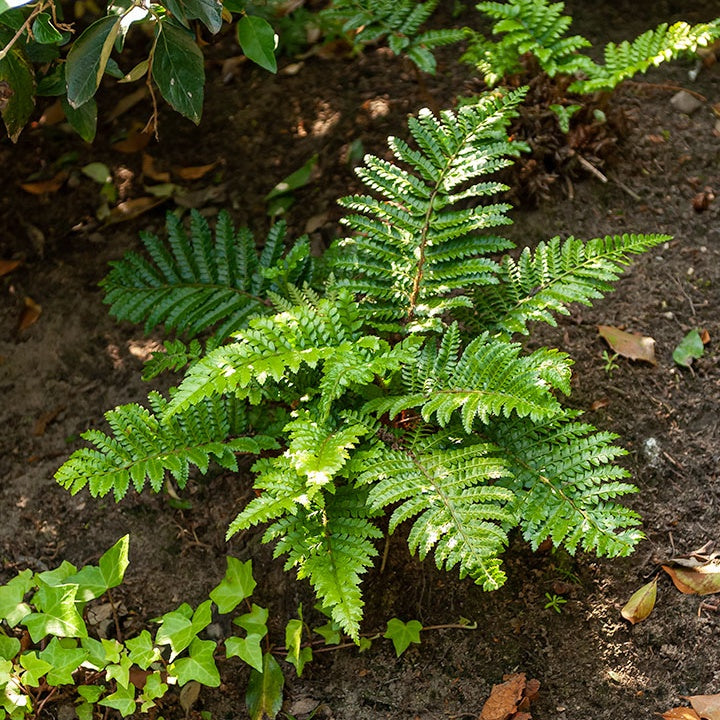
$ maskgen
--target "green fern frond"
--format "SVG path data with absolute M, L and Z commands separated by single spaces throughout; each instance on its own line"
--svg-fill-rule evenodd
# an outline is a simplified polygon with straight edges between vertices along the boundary
M 74 494 L 87 485 L 93 496 L 103 496 L 112 491 L 118 501 L 126 494 L 131 484 L 141 493 L 146 481 L 155 492 L 160 492 L 168 470 L 181 488 L 186 485 L 191 464 L 206 474 L 211 459 L 227 469 L 237 470 L 236 453 L 255 453 L 277 446 L 273 439 L 265 436 L 241 437 L 241 433 L 247 432 L 244 410 L 234 399 L 207 399 L 166 420 L 162 418 L 168 403 L 159 393 L 154 392 L 149 395 L 150 411 L 134 403 L 120 406 L 104 415 L 113 433 L 108 435 L 98 430 L 89 430 L 81 435 L 95 448 L 80 448 L 56 471 L 56 481 Z
M 303 236 L 284 256 L 285 225 L 280 222 L 271 229 L 262 252 L 258 258 L 253 237 L 247 229 L 235 230 L 228 214 L 222 211 L 218 217 L 214 240 L 206 220 L 193 210 L 189 237 L 177 217 L 169 212 L 167 219 L 168 242 L 144 232 L 141 236 L 150 259 L 130 251 L 122 260 L 111 263 L 113 269 L 101 283 L 106 293 L 104 301 L 111 306 L 109 311 L 118 318 L 136 323 L 144 322 L 146 332 L 159 325 L 195 336 L 207 329 L 215 327 L 216 337 L 223 338 L 245 325 L 249 317 L 272 310 L 265 298 L 269 290 L 285 294 L 287 284 L 308 280 L 311 269 L 308 238 Z
M 590 305 L 592 300 L 600 298 L 613 289 L 612 285 L 619 277 L 629 262 L 629 256 L 643 252 L 669 240 L 671 236 L 627 234 L 594 239 L 586 242 L 571 237 L 563 242 L 558 237 L 539 243 L 535 250 L 524 249 L 517 262 L 507 255 L 503 260 L 498 275 L 498 284 L 484 288 L 474 294 L 472 311 L 463 319 L 473 327 L 493 330 L 508 335 L 517 332 L 527 334 L 529 322 L 545 322 L 555 326 L 554 314 L 569 315 L 568 304 L 575 302 Z
M 572 554 L 579 548 L 608 556 L 628 555 L 643 536 L 637 527 L 640 522 L 638 514 L 612 500 L 636 491 L 635 486 L 622 481 L 629 476 L 628 471 L 612 462 L 627 452 L 613 444 L 616 436 L 575 420 L 579 413 L 567 411 L 544 423 L 534 424 L 523 420 L 499 421 L 487 426 L 481 433 L 498 447 L 512 474 L 498 481 L 513 492 L 515 499 L 510 509 L 518 519 L 523 535 L 535 549 L 549 537 L 556 546 L 563 544 Z
M 480 177 L 510 163 L 509 157 L 517 154 L 520 146 L 506 139 L 505 128 L 525 91 L 517 91 L 506 95 L 486 97 L 479 105 L 462 107 L 456 114 L 444 111 L 438 119 L 426 109 L 409 122 L 416 149 L 393 137 L 389 142 L 396 158 L 414 171 L 368 155 L 358 175 L 381 199 L 366 195 L 344 198 L 340 204 L 354 212 L 341 221 L 355 234 L 337 243 L 331 252 L 330 268 L 341 284 L 364 298 L 362 309 L 367 323 L 383 331 L 407 331 L 440 330 L 443 325 L 442 315 L 453 308 L 471 303 L 465 292 L 471 288 L 496 282 L 497 264 L 487 256 L 512 246 L 506 239 L 479 232 L 510 222 L 506 215 L 509 205 L 493 204 L 458 210 L 457 202 L 498 192 L 504 187 L 494 182 L 476 182 Z
M 441 428 L 447 426 L 456 410 L 459 410 L 465 432 L 472 433 L 475 418 L 485 423 L 492 417 L 509 417 L 512 413 L 538 421 L 557 414 L 561 407 L 551 391 L 558 388 L 567 395 L 570 391 L 570 362 L 568 357 L 559 351 L 542 348 L 529 355 L 520 357 L 520 345 L 490 338 L 489 334 L 482 334 L 470 343 L 459 358 L 449 357 L 446 367 L 432 367 L 437 376 L 427 373 L 423 381 L 421 391 L 408 395 L 380 397 L 366 404 L 365 411 L 382 414 L 387 412 L 393 417 L 403 410 L 418 407 L 425 422 L 430 422 L 434 416 Z M 447 351 L 441 344 L 438 356 L 442 357 Z M 420 352 L 420 363 L 426 362 Z
M 664 23 L 653 30 L 648 30 L 631 42 L 625 41 L 619 44 L 608 43 L 604 52 L 604 65 L 595 65 L 587 71 L 588 79 L 578 80 L 569 87 L 570 91 L 584 94 L 604 90 L 611 90 L 624 80 L 645 72 L 651 67 L 676 58 L 683 54 L 694 52 L 699 47 L 706 46 L 720 37 L 720 20 L 692 26 L 684 22 L 678 22 L 670 26 Z
M 593 65 L 589 58 L 577 53 L 579 49 L 591 45 L 586 39 L 579 35 L 564 37 L 571 23 L 571 17 L 563 14 L 564 6 L 563 2 L 549 3 L 545 0 L 511 0 L 507 3 L 491 2 L 481 2 L 476 8 L 495 21 L 492 32 L 503 37 L 496 43 L 476 35 L 462 59 L 477 66 L 488 86 L 492 87 L 506 77 L 523 71 L 522 58 L 529 53 L 536 57 L 541 68 L 551 77 L 561 73 L 569 75 L 586 70 Z
M 512 493 L 508 489 L 492 483 L 507 473 L 504 462 L 497 457 L 492 446 L 460 440 L 457 436 L 438 432 L 428 437 L 420 430 L 408 445 L 400 449 L 384 447 L 371 459 L 365 457 L 365 468 L 357 482 L 371 486 L 367 502 L 373 510 L 380 511 L 389 506 L 395 506 L 390 519 L 390 533 L 402 522 L 415 518 L 408 540 L 410 550 L 423 559 L 430 551 L 434 551 L 437 567 L 449 569 L 459 565 L 460 577 L 470 576 L 486 590 L 498 588 L 505 580 L 497 556 L 505 546 L 507 538 L 501 526 L 512 523 L 513 517 L 507 506 L 512 500 Z
M 389 48 L 397 55 L 404 53 L 422 70 L 431 74 L 436 71 L 436 60 L 431 52 L 438 47 L 461 41 L 467 37 L 468 31 L 461 29 L 444 29 L 427 31 L 420 33 L 420 29 L 430 17 L 438 5 L 438 0 L 353 0 L 335 0 L 322 14 L 323 18 L 341 22 L 344 33 L 354 32 L 354 43 L 359 46 L 375 43 L 387 38 Z

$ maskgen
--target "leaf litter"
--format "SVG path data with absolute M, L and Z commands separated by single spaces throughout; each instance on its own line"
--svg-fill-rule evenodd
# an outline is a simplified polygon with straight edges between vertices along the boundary
M 503 682 L 493 686 L 490 696 L 483 707 L 478 720 L 531 720 L 530 704 L 536 700 L 539 694 L 540 682 L 535 679 L 527 680 L 525 673 L 514 673 L 503 676 Z
M 612 350 L 617 354 L 632 360 L 637 360 L 647 362 L 654 365 L 656 364 L 655 352 L 655 340 L 651 337 L 645 336 L 635 333 L 630 333 L 613 326 L 599 325 L 598 330 L 599 334 L 604 338 Z

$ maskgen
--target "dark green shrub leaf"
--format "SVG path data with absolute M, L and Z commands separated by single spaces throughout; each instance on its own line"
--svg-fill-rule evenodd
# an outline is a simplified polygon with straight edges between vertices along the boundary
M 274 720 L 282 707 L 284 679 L 281 669 L 274 657 L 269 652 L 264 655 L 263 662 L 263 672 L 258 672 L 254 668 L 251 672 L 246 695 L 246 704 L 251 720 Z
M 38 81 L 36 93 L 39 96 L 56 96 L 65 95 L 66 91 L 65 68 L 65 64 L 58 64 L 44 77 Z
M 97 104 L 94 98 L 91 98 L 86 102 L 78 107 L 73 107 L 66 97 L 62 97 L 61 102 L 66 118 L 73 129 L 87 142 L 92 142 L 95 136 L 97 127 Z
M 177 20 L 187 27 L 189 27 L 188 20 L 194 19 L 198 19 L 207 27 L 210 32 L 214 34 L 218 32 L 222 25 L 222 3 L 218 0 L 166 0 L 165 5 Z
M 45 44 L 54 44 L 63 41 L 63 35 L 52 23 L 50 15 L 42 11 L 35 19 L 32 26 L 32 33 L 38 43 Z
M 78 109 L 88 101 L 95 93 L 106 67 L 116 37 L 120 28 L 121 19 L 116 16 L 108 16 L 96 21 L 86 29 L 74 43 L 67 56 L 66 69 L 67 93 L 68 101 L 72 107 Z
M 158 37 L 152 69 L 152 76 L 166 101 L 176 110 L 196 124 L 200 122 L 202 111 L 205 78 L 202 53 L 190 33 L 166 22 L 161 22 L 157 29 Z
M 684 367 L 690 367 L 694 359 L 702 357 L 704 350 L 704 344 L 698 329 L 693 329 L 687 334 L 675 349 L 673 353 L 673 358 L 676 363 Z
M 237 33 L 238 41 L 244 54 L 251 60 L 268 71 L 275 73 L 277 69 L 277 62 L 274 54 L 275 46 L 275 34 L 271 25 L 263 18 L 256 16 L 245 15 L 237 22 Z
M 35 100 L 35 81 L 33 69 L 29 61 L 20 48 L 16 44 L 0 62 L 0 111 L 11 141 L 15 142 L 30 116 L 34 108 Z M 0 34 L 0 42 L 4 42 L 4 36 Z

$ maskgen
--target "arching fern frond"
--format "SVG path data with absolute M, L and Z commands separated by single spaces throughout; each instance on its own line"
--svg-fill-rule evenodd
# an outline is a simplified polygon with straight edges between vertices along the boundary
M 57 482 L 74 494 L 87 485 L 93 496 L 102 496 L 112 491 L 118 501 L 126 494 L 131 484 L 140 492 L 146 483 L 157 493 L 161 489 L 168 470 L 181 488 L 186 485 L 190 466 L 196 466 L 204 475 L 211 459 L 227 469 L 237 470 L 236 453 L 256 453 L 276 446 L 276 442 L 267 436 L 246 437 L 241 434 L 248 432 L 244 410 L 234 399 L 208 399 L 167 420 L 162 418 L 168 403 L 159 393 L 154 392 L 149 395 L 150 410 L 134 404 L 120 406 L 106 413 L 105 417 L 112 431 L 111 435 L 92 428 L 81 435 L 95 448 L 82 448 L 74 452 L 55 474 Z
M 405 53 L 421 70 L 433 74 L 437 64 L 432 52 L 437 47 L 461 41 L 467 37 L 467 31 L 460 29 L 445 29 L 420 32 L 420 28 L 431 16 L 440 0 L 334 0 L 322 14 L 325 18 L 341 22 L 343 32 L 354 32 L 354 42 L 361 46 L 377 42 L 387 38 L 388 45 L 395 55 Z
M 433 550 L 438 568 L 450 569 L 458 565 L 461 577 L 470 576 L 487 591 L 498 587 L 505 581 L 498 556 L 508 540 L 501 525 L 513 523 L 513 517 L 507 506 L 512 500 L 512 492 L 493 483 L 507 473 L 505 463 L 497 457 L 493 447 L 443 432 L 426 435 L 421 429 L 408 444 L 398 449 L 383 447 L 371 458 L 364 458 L 364 470 L 358 478 L 358 483 L 370 486 L 368 501 L 371 508 L 378 511 L 394 505 L 389 528 L 391 533 L 400 523 L 415 518 L 407 541 L 412 552 L 417 552 L 421 560 Z
M 559 351 L 542 348 L 527 356 L 520 356 L 520 345 L 492 338 L 486 333 L 469 343 L 460 357 L 448 357 L 445 368 L 436 366 L 431 370 L 438 375 L 428 374 L 422 384 L 423 389 L 407 395 L 381 397 L 366 404 L 365 411 L 381 414 L 387 412 L 393 417 L 403 410 L 418 407 L 424 420 L 429 423 L 434 417 L 438 425 L 445 427 L 450 423 L 455 411 L 459 410 L 465 432 L 472 433 L 475 418 L 485 423 L 492 417 L 507 417 L 514 413 L 521 417 L 528 417 L 535 421 L 556 415 L 560 410 L 560 405 L 552 393 L 552 389 L 559 389 L 567 395 L 570 391 L 570 362 L 567 356 Z M 445 355 L 442 343 L 438 357 Z
M 277 223 L 268 235 L 262 252 L 258 255 L 252 234 L 246 229 L 236 231 L 228 214 L 222 211 L 218 217 L 214 240 L 207 222 L 198 212 L 192 211 L 189 237 L 178 218 L 170 212 L 167 217 L 167 242 L 145 232 L 141 236 L 150 260 L 132 251 L 121 260 L 111 263 L 113 269 L 101 283 L 106 293 L 104 301 L 111 306 L 109 311 L 120 319 L 137 323 L 144 322 L 146 332 L 159 325 L 195 336 L 206 329 L 215 328 L 216 337 L 223 338 L 244 326 L 249 318 L 272 309 L 266 298 L 268 291 L 286 294 L 288 283 L 301 283 L 309 278 L 311 270 L 308 238 L 303 236 L 284 256 L 285 225 Z
M 652 67 L 708 45 L 720 37 L 720 19 L 710 23 L 705 23 L 692 26 L 685 22 L 678 22 L 670 26 L 664 22 L 653 30 L 648 30 L 631 42 L 625 41 L 619 44 L 608 43 L 604 51 L 604 65 L 594 65 L 586 71 L 587 79 L 578 80 L 569 87 L 570 91 L 584 94 L 602 90 L 611 90 L 624 80 L 645 72 Z
M 554 314 L 569 315 L 568 304 L 575 302 L 590 305 L 591 301 L 602 297 L 613 289 L 612 284 L 619 278 L 631 255 L 643 252 L 669 240 L 671 236 L 627 234 L 594 239 L 586 242 L 571 237 L 564 241 L 556 237 L 547 242 L 540 242 L 534 250 L 525 248 L 516 262 L 509 256 L 504 257 L 498 275 L 498 284 L 484 288 L 473 295 L 473 310 L 463 318 L 469 327 L 487 329 L 507 335 L 528 332 L 528 322 L 546 322 L 555 326 Z
M 563 545 L 573 554 L 578 548 L 609 556 L 628 555 L 643 536 L 637 527 L 640 521 L 637 513 L 615 502 L 615 498 L 637 491 L 634 486 L 624 481 L 629 472 L 613 462 L 627 452 L 612 443 L 617 437 L 611 433 L 598 431 L 591 425 L 576 421 L 579 412 L 567 411 L 543 423 L 534 424 L 525 420 L 501 420 L 487 426 L 481 433 L 499 448 L 511 474 L 497 481 L 512 491 L 515 498 L 510 510 L 517 516 L 524 537 L 535 549 L 549 537 L 556 546 Z
M 498 266 L 488 255 L 512 246 L 506 239 L 480 232 L 510 222 L 506 215 L 509 205 L 491 204 L 459 209 L 458 202 L 494 194 L 505 187 L 495 182 L 476 182 L 479 178 L 509 164 L 509 157 L 518 154 L 519 146 L 506 138 L 505 128 L 523 96 L 523 91 L 487 97 L 477 105 L 461 108 L 457 113 L 445 112 L 438 118 L 425 109 L 408 123 L 417 147 L 413 148 L 395 137 L 389 141 L 396 159 L 409 166 L 411 171 L 369 155 L 357 175 L 382 198 L 366 195 L 343 198 L 340 203 L 353 212 L 341 221 L 355 233 L 336 244 L 331 252 L 330 267 L 340 283 L 365 299 L 362 309 L 367 323 L 382 331 L 408 331 L 439 330 L 443 327 L 442 315 L 453 308 L 470 304 L 466 292 L 473 287 L 495 283 Z

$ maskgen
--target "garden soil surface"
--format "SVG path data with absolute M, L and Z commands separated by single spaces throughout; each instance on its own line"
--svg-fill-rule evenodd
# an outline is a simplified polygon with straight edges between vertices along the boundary
M 388 640 L 379 639 L 362 655 L 352 648 L 318 654 L 299 679 L 286 663 L 285 712 L 301 720 L 309 717 L 348 720 L 478 718 L 492 687 L 510 673 L 522 672 L 542 683 L 531 716 L 546 720 L 611 720 L 652 717 L 684 702 L 683 696 L 720 693 L 720 612 L 717 597 L 680 594 L 659 566 L 720 538 L 720 197 L 720 131 L 713 105 L 720 102 L 720 65 L 704 69 L 694 83 L 688 79 L 688 63 L 659 68 L 619 90 L 613 102 L 627 122 L 617 147 L 597 171 L 557 178 L 538 205 L 523 203 L 513 211 L 510 235 L 521 247 L 556 235 L 588 238 L 629 232 L 666 233 L 673 239 L 636 260 L 611 295 L 590 308 L 577 307 L 554 328 L 540 327 L 527 346 L 551 344 L 570 354 L 576 363 L 570 404 L 585 411 L 588 421 L 619 434 L 638 493 L 626 501 L 642 515 L 645 538 L 631 557 L 611 560 L 544 549 L 534 552 L 517 536 L 505 556 L 508 583 L 493 594 L 410 556 L 401 535 L 390 538 L 384 567 L 368 573 L 364 583 L 367 608 L 364 631 L 382 634 L 388 618 L 417 619 L 425 626 L 457 625 L 464 617 L 477 627 L 430 629 L 399 659 Z M 144 184 L 155 184 L 139 152 L 123 153 L 111 145 L 148 116 L 145 102 L 110 120 L 121 94 L 111 85 L 102 91 L 98 140 L 87 146 L 61 124 L 38 124 L 25 130 L 16 145 L 1 141 L 0 258 L 23 263 L 0 279 L 0 581 L 6 581 L 23 568 L 46 570 L 66 559 L 78 565 L 92 563 L 123 534 L 131 533 L 131 562 L 124 584 L 113 592 L 122 632 L 128 637 L 182 602 L 199 603 L 224 575 L 226 553 L 253 560 L 258 586 L 253 600 L 270 608 L 272 642 L 282 646 L 284 625 L 302 601 L 306 619 L 317 620 L 308 586 L 285 572 L 254 532 L 224 542 L 226 525 L 251 495 L 250 474 L 216 471 L 191 483 L 182 495 L 192 508 L 175 509 L 166 495 L 131 494 L 121 502 L 69 494 L 53 482 L 54 471 L 82 442 L 78 434 L 90 427 L 103 427 L 103 413 L 118 404 L 143 400 L 150 387 L 139 379 L 143 362 L 162 338 L 110 318 L 98 285 L 111 261 L 140 246 L 139 230 L 161 231 L 170 201 L 134 219 L 102 226 L 93 218 L 102 201 L 98 185 L 78 170 L 92 161 L 108 164 L 122 201 L 145 196 Z M 210 47 L 204 117 L 198 128 L 168 111 L 161 111 L 160 140 L 146 147 L 159 171 L 219 163 L 201 179 L 179 181 L 189 192 L 185 201 L 210 217 L 222 207 L 261 236 L 268 226 L 264 196 L 280 180 L 318 154 L 315 173 L 286 214 L 293 233 L 310 232 L 315 247 L 323 248 L 339 233 L 336 198 L 359 189 L 352 172 L 353 148 L 384 155 L 387 135 L 406 135 L 406 116 L 422 107 L 445 108 L 479 85 L 451 47 L 442 52 L 436 77 L 419 76 L 411 65 L 378 46 L 358 55 L 282 59 L 280 73 L 272 77 L 250 64 L 223 68 L 222 58 L 240 53 L 227 34 Z M 575 30 L 597 43 L 628 38 L 664 20 L 702 21 L 720 15 L 719 2 L 571 2 Z M 206 709 L 216 719 L 243 719 L 248 670 L 237 659 L 221 662 L 222 687 L 202 690 L 189 716 Z M 598 324 L 617 326 L 655 339 L 656 365 L 621 357 L 607 370 Z M 659 573 L 658 603 L 649 619 L 632 627 L 619 613 L 631 594 Z M 711 340 L 689 370 L 675 365 L 672 352 L 688 330 L 705 328 Z M 64 170 L 68 173 L 57 191 L 35 195 L 19 185 Z M 687 87 L 705 98 L 690 115 L 673 107 L 674 85 Z M 72 718 L 71 700 L 47 703 L 41 716 Z M 173 693 L 164 702 L 161 715 L 172 720 L 186 716 Z M 477 15 L 468 9 L 459 20 L 450 22 L 477 23 Z M 545 606 L 554 595 L 565 600 L 557 609 Z

